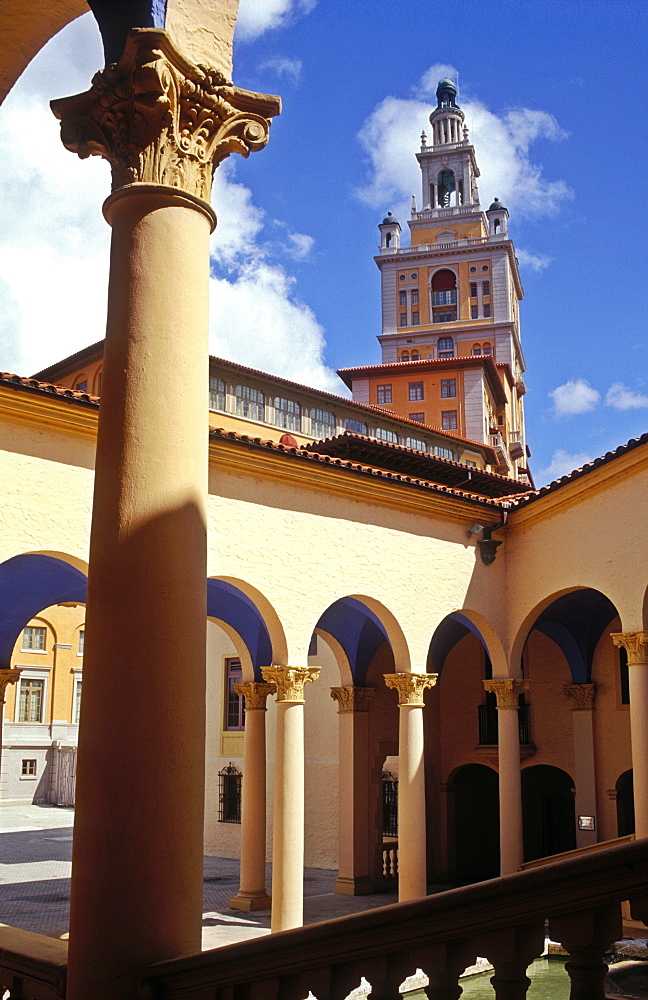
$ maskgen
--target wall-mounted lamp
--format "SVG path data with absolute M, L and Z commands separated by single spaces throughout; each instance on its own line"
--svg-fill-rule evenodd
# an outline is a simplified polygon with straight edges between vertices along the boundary
M 477 523 L 473 524 L 467 533 L 468 537 L 483 532 L 483 538 L 477 540 L 477 545 L 479 546 L 481 558 L 485 565 L 489 565 L 493 563 L 496 556 L 497 548 L 502 544 L 502 540 L 492 539 L 492 532 L 505 526 L 507 521 L 508 511 L 503 511 L 501 521 L 488 526 L 483 526 Z
M 476 523 L 474 523 L 467 533 L 467 537 L 481 533 L 484 529 L 483 525 Z

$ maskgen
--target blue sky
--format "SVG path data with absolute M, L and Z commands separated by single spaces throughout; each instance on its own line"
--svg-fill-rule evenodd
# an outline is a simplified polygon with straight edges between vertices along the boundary
M 283 95 L 284 113 L 274 122 L 269 147 L 245 160 L 231 158 L 217 173 L 213 199 L 220 223 L 213 241 L 211 352 L 344 394 L 335 368 L 379 361 L 379 274 L 374 262 L 380 221 L 389 208 L 405 226 L 411 194 L 421 195 L 415 153 L 440 74 L 459 75 L 459 96 L 478 153 L 482 205 L 497 195 L 507 204 L 526 294 L 522 309 L 522 341 L 527 364 L 526 416 L 532 469 L 541 483 L 605 452 L 648 428 L 648 374 L 645 362 L 646 240 L 646 61 L 642 54 L 648 17 L 645 3 L 602 0 L 486 3 L 482 0 L 463 0 L 452 7 L 402 0 L 242 0 L 234 62 L 234 81 L 241 87 Z M 98 160 L 81 162 L 62 149 L 46 101 L 85 89 L 103 59 L 94 23 L 88 15 L 65 30 L 38 56 L 0 112 L 1 198 L 4 219 L 0 239 L 0 368 L 27 374 L 103 336 L 108 233 L 99 209 L 109 186 L 107 165 Z

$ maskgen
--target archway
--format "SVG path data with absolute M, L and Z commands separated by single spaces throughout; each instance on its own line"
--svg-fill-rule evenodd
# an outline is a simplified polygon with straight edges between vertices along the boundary
M 632 770 L 627 770 L 620 775 L 615 785 L 616 797 L 617 827 L 617 833 L 620 838 L 635 833 L 634 792 Z
M 532 765 L 522 770 L 522 788 L 524 843 L 524 860 L 528 861 L 572 850 L 576 847 L 574 783 L 569 774 L 559 768 L 548 765 Z
M 453 803 L 451 814 L 454 854 L 454 878 L 463 881 L 477 881 L 498 876 L 499 872 L 499 798 L 498 775 L 492 768 L 479 764 L 469 764 L 457 769 L 449 785 Z

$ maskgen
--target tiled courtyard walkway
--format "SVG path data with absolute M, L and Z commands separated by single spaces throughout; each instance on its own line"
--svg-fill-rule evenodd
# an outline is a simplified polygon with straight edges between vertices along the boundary
M 49 936 L 62 937 L 68 932 L 72 839 L 73 809 L 31 805 L 0 807 L 0 922 Z M 239 887 L 239 862 L 210 856 L 204 858 L 203 947 L 208 948 L 269 933 L 270 912 L 247 913 L 231 910 L 227 904 Z M 342 896 L 332 893 L 336 872 L 310 868 L 304 872 L 305 922 L 310 923 L 396 901 L 396 893 L 354 897 Z M 271 866 L 268 864 L 267 887 L 271 884 Z

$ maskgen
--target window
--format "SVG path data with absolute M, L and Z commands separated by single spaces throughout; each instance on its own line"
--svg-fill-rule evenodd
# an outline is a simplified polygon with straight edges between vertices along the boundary
M 482 286 L 482 294 L 485 296 L 490 296 L 490 282 L 488 281 L 483 281 Z
M 488 319 L 491 315 L 491 308 L 490 304 L 484 304 L 484 317 Z
M 209 408 L 213 410 L 226 411 L 226 389 L 225 382 L 221 379 L 214 376 L 210 376 L 209 381 Z
M 366 423 L 348 418 L 345 421 L 345 430 L 352 432 L 361 434 L 366 436 L 368 433 L 368 427 Z
M 26 777 L 35 777 L 37 773 L 37 763 L 36 759 L 23 759 L 21 767 L 21 776 Z
M 399 294 L 399 301 L 401 306 L 405 306 L 407 303 L 407 294 L 405 290 L 401 290 Z
M 376 428 L 375 435 L 376 439 L 392 443 L 398 444 L 398 435 L 393 431 L 380 428 Z
M 474 356 L 478 356 L 482 354 L 482 349 L 481 344 L 474 344 L 472 349 L 472 353 Z
M 275 397 L 274 402 L 274 425 L 285 429 L 300 432 L 301 430 L 301 408 L 300 404 L 294 401 L 279 397 Z
M 450 358 L 454 357 L 454 343 L 452 338 L 439 338 L 437 346 L 437 354 L 438 358 Z
M 265 399 L 263 391 L 245 385 L 238 385 L 236 388 L 236 411 L 237 415 L 247 417 L 259 421 L 264 421 L 265 415 Z
M 335 415 L 331 412 L 316 408 L 312 408 L 310 413 L 311 425 L 311 434 L 321 439 L 330 436 L 334 436 L 336 431 Z
M 406 280 L 405 279 L 405 274 L 400 274 L 399 276 L 399 280 L 402 281 Z
M 412 316 L 412 325 L 419 325 L 419 312 L 417 311 L 413 311 Z
M 482 272 L 487 272 L 488 270 L 488 265 L 483 265 L 482 268 Z
M 409 362 L 410 360 L 410 356 L 409 352 L 404 352 L 401 356 L 401 362 Z
M 382 833 L 383 837 L 387 837 L 394 838 L 398 837 L 398 782 L 394 775 L 386 771 L 382 775 Z
M 476 305 L 472 305 L 471 308 L 471 319 L 477 319 L 478 317 L 478 306 Z
M 473 298 L 477 297 L 477 282 L 470 282 L 470 297 Z
M 18 721 L 38 723 L 42 721 L 43 698 L 45 681 L 42 679 L 37 679 L 23 678 L 20 683 Z
M 452 398 L 456 397 L 456 379 L 441 379 L 441 398 Z
M 241 824 L 241 789 L 242 775 L 234 765 L 230 764 L 219 772 L 219 813 L 218 822 Z
M 84 645 L 85 629 L 80 629 L 78 636 L 78 655 L 83 657 L 84 651 Z
M 474 460 L 465 459 L 463 463 L 464 464 L 468 467 L 473 468 L 477 468 L 477 464 Z
M 457 430 L 457 413 L 456 409 L 451 411 L 442 411 L 442 429 L 447 430 Z
M 491 343 L 485 342 L 483 348 L 483 354 L 486 355 L 491 356 L 492 354 L 492 348 L 490 344 Z
M 434 455 L 437 457 L 446 458 L 444 459 L 454 460 L 454 454 L 452 450 L 441 446 L 434 446 Z
M 413 289 L 412 288 L 411 296 L 411 300 L 413 305 L 415 305 L 419 303 L 419 293 L 417 288 Z
M 410 401 L 418 401 L 423 400 L 424 396 L 424 391 L 423 382 L 409 382 L 409 395 L 408 397 Z
M 377 404 L 387 404 L 392 402 L 392 385 L 377 385 Z
M 244 697 L 236 692 L 234 685 L 242 681 L 242 669 L 240 659 L 234 657 L 225 659 L 226 686 L 225 731 L 240 731 L 244 729 Z
M 411 273 L 411 278 L 412 280 L 416 280 L 418 276 L 417 273 Z
M 79 724 L 80 715 L 81 695 L 82 683 L 81 679 L 77 679 L 75 683 L 72 719 L 73 724 Z
M 451 322 L 456 321 L 457 317 L 456 309 L 452 310 L 440 312 L 435 312 L 433 319 L 434 323 Z
M 29 626 L 23 630 L 22 647 L 24 651 L 30 650 L 45 651 L 45 635 L 46 631 L 45 627 Z
M 408 448 L 424 452 L 428 451 L 427 450 L 426 442 L 424 440 L 413 437 L 405 437 L 405 446 Z
M 418 352 L 417 351 L 413 351 L 411 357 L 411 361 L 416 361 L 420 360 L 420 356 Z
M 457 300 L 456 289 L 450 290 L 433 291 L 433 305 L 445 305 L 456 304 Z
M 400 326 L 406 326 L 407 324 L 407 313 L 405 312 L 401 312 L 400 317 Z
M 409 413 L 409 419 L 417 422 L 424 423 L 424 412 L 419 412 L 415 413 Z
M 86 378 L 77 382 L 74 387 L 75 390 L 85 392 L 87 391 L 88 384 Z

